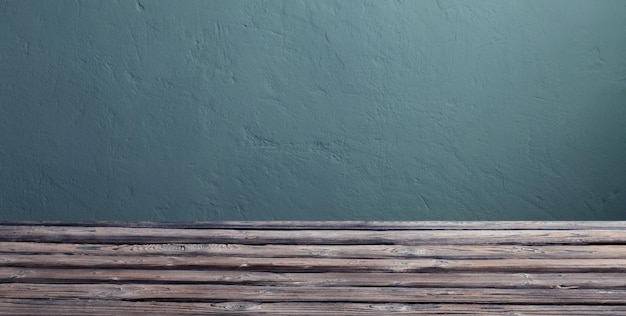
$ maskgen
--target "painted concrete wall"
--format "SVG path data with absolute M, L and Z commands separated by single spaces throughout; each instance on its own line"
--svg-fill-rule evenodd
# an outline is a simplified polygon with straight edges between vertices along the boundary
M 0 220 L 281 220 L 367 220 L 626 219 L 626 0 L 597 0 L 355 1 L 340 0 L 204 1 L 63 1 L 1 0 L 0 9 Z

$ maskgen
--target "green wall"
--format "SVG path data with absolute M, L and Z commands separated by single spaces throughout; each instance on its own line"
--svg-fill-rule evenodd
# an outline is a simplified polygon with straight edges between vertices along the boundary
M 597 0 L 355 1 L 346 0 L 198 1 L 64 1 L 0 0 L 0 220 L 342 220 L 626 220 L 626 0 Z

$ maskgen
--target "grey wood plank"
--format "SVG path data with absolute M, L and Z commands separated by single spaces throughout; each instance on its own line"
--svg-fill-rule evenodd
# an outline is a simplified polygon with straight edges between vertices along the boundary
M 238 315 L 377 315 L 385 314 L 400 315 L 490 315 L 498 314 L 515 315 L 619 315 L 626 314 L 626 306 L 620 305 L 517 305 L 505 304 L 501 305 L 483 304 L 441 304 L 363 303 L 343 303 L 297 302 L 261 303 L 255 302 L 229 301 L 213 303 L 173 302 L 137 302 L 102 300 L 82 300 L 78 299 L 66 300 L 48 299 L 44 300 L 22 299 L 0 299 L 0 315 L 95 315 L 99 316 L 110 315 L 144 315 L 148 314 L 167 315 L 198 315 L 215 314 Z
M 608 289 L 572 289 L 568 288 L 546 289 L 507 289 L 485 288 L 417 288 L 395 287 L 336 287 L 331 290 L 327 287 L 299 287 L 227 285 L 187 285 L 170 284 L 164 285 L 142 284 L 42 284 L 11 283 L 0 286 L 0 297 L 7 299 L 82 299 L 176 301 L 216 302 L 228 300 L 260 302 L 357 302 L 380 303 L 453 303 L 490 304 L 600 304 L 625 305 L 626 290 Z
M 390 231 L 318 230 L 266 230 L 180 229 L 109 227 L 72 227 L 50 226 L 0 226 L 0 241 L 33 241 L 37 242 L 84 243 L 225 243 L 248 244 L 325 244 L 344 245 L 348 244 L 359 245 L 401 245 L 444 244 L 448 245 L 467 244 L 493 245 L 498 244 L 541 245 L 556 244 L 626 244 L 626 230 L 615 229 L 607 230 L 480 230 L 476 231 L 460 230 L 450 230 L 428 231 L 422 230 Z
M 0 223 L 0 314 L 55 314 L 131 315 L 149 312 L 163 314 L 261 314 L 284 315 L 302 314 L 335 315 L 339 313 L 370 315 L 387 314 L 462 314 L 485 315 L 509 313 L 517 315 L 613 315 L 626 313 L 626 222 L 215 222 L 193 223 L 6 223 Z
M 48 243 L 28 242 L 0 242 L 0 253 L 27 254 L 78 254 L 101 255 L 136 255 L 215 256 L 261 257 L 282 258 L 359 258 L 363 259 L 388 258 L 433 258 L 450 259 L 505 259 L 509 258 L 546 259 L 620 259 L 626 258 L 626 246 L 622 245 L 542 245 L 538 246 L 510 245 L 420 245 L 413 246 L 397 245 L 285 245 L 205 244 L 187 243 L 165 244 L 87 244 Z
M 314 258 L 271 258 L 200 256 L 195 257 L 163 256 L 100 256 L 94 255 L 82 256 L 58 254 L 52 255 L 39 255 L 5 254 L 0 257 L 0 266 L 9 267 L 25 267 L 38 268 L 49 267 L 122 268 L 185 269 L 189 268 L 202 269 L 229 269 L 245 271 L 304 272 L 308 271 L 319 272 L 354 272 L 358 271 L 407 273 L 405 272 L 460 271 L 507 272 L 626 272 L 626 259 L 478 259 L 459 260 L 453 259 L 342 259 Z
M 127 284 L 136 283 L 167 284 L 224 284 L 265 286 L 324 287 L 348 286 L 353 287 L 373 286 L 382 287 L 436 287 L 441 288 L 452 287 L 475 288 L 539 288 L 626 289 L 626 273 L 491 273 L 487 272 L 461 273 L 452 272 L 444 273 L 387 273 L 367 272 L 335 273 L 331 272 L 321 273 L 287 273 L 221 270 L 155 270 L 133 269 L 101 269 L 87 268 L 83 269 L 23 268 L 0 267 L 0 283 L 52 283 L 63 284 L 84 283 L 88 284 L 107 283 Z

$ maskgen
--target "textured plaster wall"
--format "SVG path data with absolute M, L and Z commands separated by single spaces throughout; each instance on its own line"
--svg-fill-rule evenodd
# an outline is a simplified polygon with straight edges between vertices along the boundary
M 316 220 L 357 220 L 626 219 L 626 0 L 595 0 L 357 1 L 340 0 L 204 1 L 64 1 L 0 0 L 0 220 Z

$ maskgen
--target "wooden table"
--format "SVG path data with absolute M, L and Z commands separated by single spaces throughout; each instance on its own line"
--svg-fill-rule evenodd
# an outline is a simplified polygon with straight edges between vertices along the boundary
M 626 222 L 234 222 L 170 223 L 0 223 L 0 314 L 56 315 L 65 314 L 99 315 L 192 314 L 267 314 L 271 315 L 404 314 L 613 315 L 626 315 Z

